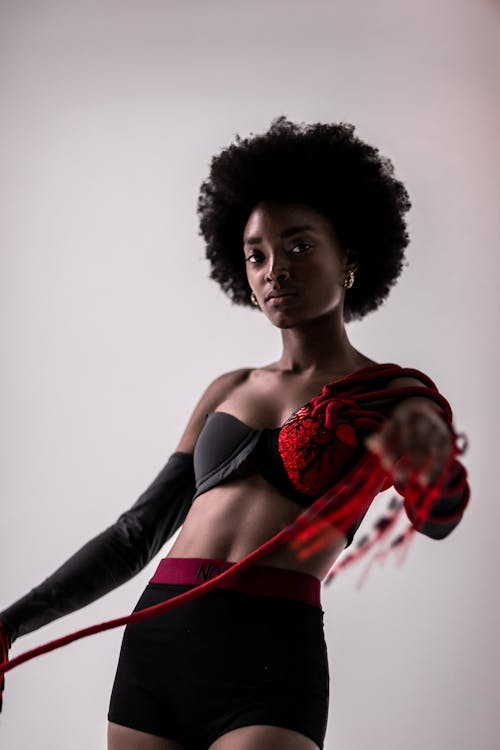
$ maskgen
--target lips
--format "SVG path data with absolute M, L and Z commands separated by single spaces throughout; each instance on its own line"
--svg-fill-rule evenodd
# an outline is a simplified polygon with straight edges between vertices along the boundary
M 298 293 L 285 292 L 277 294 L 276 293 L 268 298 L 266 304 L 272 307 L 284 307 L 293 306 L 298 298 Z
M 266 301 L 269 301 L 270 299 L 279 298 L 287 296 L 297 296 L 297 293 L 291 291 L 283 290 L 276 291 L 272 292 L 266 297 Z

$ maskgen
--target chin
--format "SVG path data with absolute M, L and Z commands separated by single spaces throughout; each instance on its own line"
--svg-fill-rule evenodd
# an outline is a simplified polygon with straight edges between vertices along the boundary
M 280 329 L 285 329 L 300 325 L 308 322 L 312 319 L 310 315 L 304 315 L 303 311 L 299 311 L 283 311 L 278 314 L 268 318 L 274 326 Z
M 289 310 L 283 310 L 273 316 L 267 316 L 272 325 L 280 329 L 286 329 L 316 322 L 319 324 L 334 318 L 338 315 L 339 311 L 335 308 L 331 308 L 324 309 L 304 310 L 304 308 Z

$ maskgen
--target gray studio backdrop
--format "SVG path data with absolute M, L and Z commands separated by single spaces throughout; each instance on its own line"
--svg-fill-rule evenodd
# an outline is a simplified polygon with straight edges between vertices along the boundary
M 467 0 L 286 2 L 130 2 L 42 2 L 0 2 L 0 63 L 1 409 L 1 606 L 6 605 L 40 581 L 90 537 L 114 521 L 146 487 L 172 451 L 201 392 L 214 376 L 236 367 L 264 365 L 280 355 L 280 335 L 259 312 L 233 307 L 208 275 L 195 212 L 197 193 L 212 156 L 238 133 L 262 132 L 279 113 L 297 121 L 353 121 L 360 136 L 392 158 L 411 195 L 409 266 L 384 307 L 348 329 L 353 344 L 377 361 L 392 361 L 426 370 L 453 404 L 457 427 L 468 432 L 471 444 L 466 459 L 473 497 L 462 524 L 443 542 L 417 538 L 404 565 L 375 566 L 361 592 L 356 586 L 363 566 L 348 571 L 323 591 L 331 674 L 331 707 L 325 750 L 497 750 L 499 675 L 498 537 L 500 526 L 498 431 L 498 223 L 499 5 Z M 0 744 L 5 750 L 104 749 L 108 700 L 122 631 L 95 636 L 25 665 L 7 676 L 5 707 L 0 719 Z M 77 628 L 130 611 L 158 561 L 106 598 L 15 643 L 14 655 Z M 388 498 L 380 496 L 364 523 L 382 513 Z

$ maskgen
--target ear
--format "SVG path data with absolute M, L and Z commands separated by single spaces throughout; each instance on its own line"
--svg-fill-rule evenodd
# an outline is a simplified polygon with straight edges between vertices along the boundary
M 348 249 L 347 248 L 345 255 L 345 270 L 351 270 L 355 273 L 359 268 L 360 264 L 355 253 Z

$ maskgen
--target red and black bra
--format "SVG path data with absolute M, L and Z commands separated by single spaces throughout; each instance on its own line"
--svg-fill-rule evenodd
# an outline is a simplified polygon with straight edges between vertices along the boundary
M 236 472 L 246 461 L 274 487 L 302 507 L 309 507 L 356 465 L 366 451 L 364 439 L 382 425 L 400 400 L 412 395 L 426 396 L 435 401 L 443 410 L 446 420 L 451 426 L 452 414 L 450 406 L 430 378 L 420 371 L 388 363 L 371 365 L 324 386 L 320 394 L 294 412 L 280 428 L 256 430 L 225 411 L 216 411 L 209 413 L 194 450 L 194 466 L 196 481 L 196 492 L 193 499 L 216 486 L 231 480 Z M 386 389 L 390 381 L 403 376 L 417 378 L 423 386 Z M 362 515 L 349 529 L 346 535 L 348 547 L 362 520 Z M 392 485 L 389 480 L 380 490 L 386 489 Z

